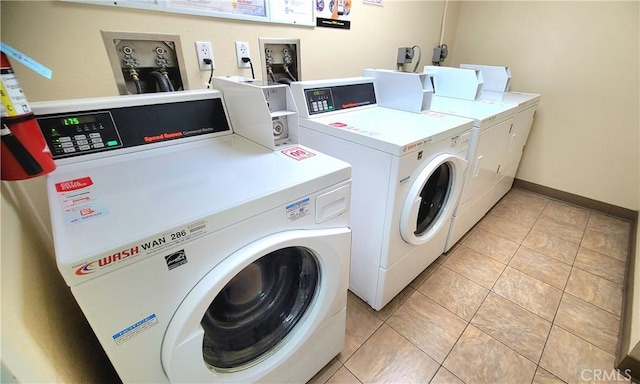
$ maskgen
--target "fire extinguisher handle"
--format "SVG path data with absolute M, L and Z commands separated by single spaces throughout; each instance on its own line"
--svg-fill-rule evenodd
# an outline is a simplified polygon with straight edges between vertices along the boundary
M 0 131 L 2 141 L 27 174 L 31 176 L 36 175 L 44 171 L 41 165 L 36 160 L 20 142 L 11 132 L 8 127 L 4 126 Z

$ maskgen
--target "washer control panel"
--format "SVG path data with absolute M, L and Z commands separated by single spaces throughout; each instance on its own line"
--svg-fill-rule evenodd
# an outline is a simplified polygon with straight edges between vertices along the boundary
M 67 114 L 48 117 L 37 119 L 40 127 L 48 143 L 51 153 L 54 158 L 64 157 L 77 154 L 94 152 L 102 150 L 106 148 L 115 148 L 122 147 L 122 140 L 113 120 L 111 113 L 107 111 L 101 112 L 81 114 Z
M 185 139 L 217 133 L 232 132 L 220 97 L 133 106 L 123 106 L 93 110 L 44 114 L 36 117 L 54 160 L 92 154 L 100 152 L 113 151 L 151 144 Z
M 309 115 L 314 115 L 352 108 L 373 105 L 377 103 L 373 81 L 367 81 L 362 83 L 316 88 L 305 89 L 304 94 Z

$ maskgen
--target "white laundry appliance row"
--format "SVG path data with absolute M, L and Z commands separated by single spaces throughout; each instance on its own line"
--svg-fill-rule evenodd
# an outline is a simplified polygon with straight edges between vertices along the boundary
M 365 70 L 366 75 L 374 77 L 384 106 L 417 113 L 416 108 L 422 101 L 422 113 L 428 111 L 454 115 L 473 119 L 474 123 L 467 159 L 469 166 L 465 175 L 462 196 L 452 218 L 452 223 L 445 250 L 450 250 L 508 191 L 512 186 L 538 103 L 539 95 L 522 93 L 506 92 L 510 84 L 510 70 L 506 67 L 468 65 L 463 68 L 425 66 L 424 73 L 415 74 L 381 70 Z M 423 93 L 429 97 L 420 95 L 420 87 Z
M 430 264 L 443 253 L 453 213 L 461 192 L 467 163 L 466 159 L 471 135 L 472 120 L 439 113 L 410 113 L 378 106 L 377 93 L 372 77 L 293 82 L 290 86 L 298 112 L 299 124 L 297 135 L 302 144 L 348 162 L 353 167 L 352 180 L 351 227 L 353 231 L 349 289 L 379 311 Z M 215 88 L 222 90 L 228 103 L 250 99 L 259 86 L 231 78 L 216 78 L 213 83 Z M 256 125 L 251 123 L 252 118 L 245 112 L 231 115 L 241 126 Z M 424 104 L 421 98 L 418 109 Z
M 351 168 L 348 163 L 296 144 L 273 150 L 232 132 L 220 91 L 207 90 L 36 103 L 32 106 L 58 167 L 46 178 L 57 266 L 123 382 L 195 383 L 306 382 L 343 349 L 351 240 L 350 215 Z

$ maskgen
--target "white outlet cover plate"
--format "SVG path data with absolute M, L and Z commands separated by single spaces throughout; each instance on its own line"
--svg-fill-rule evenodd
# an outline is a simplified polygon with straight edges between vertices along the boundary
M 249 57 L 250 59 L 250 54 L 249 43 L 247 42 L 240 41 L 236 41 L 235 44 L 237 64 L 238 68 L 249 68 L 251 63 L 247 62 L 246 63 L 242 61 L 242 57 Z

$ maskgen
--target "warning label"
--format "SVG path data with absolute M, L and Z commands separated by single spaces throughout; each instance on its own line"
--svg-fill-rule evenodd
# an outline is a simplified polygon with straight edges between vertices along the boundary
M 92 189 L 94 184 L 90 177 L 85 177 L 54 184 L 58 194 L 58 199 L 62 208 L 65 221 L 67 225 L 72 225 L 108 215 L 108 211 L 105 205 L 97 199 L 95 193 Z
M 159 323 L 155 314 L 152 314 L 146 318 L 141 320 L 134 324 L 113 335 L 112 337 L 116 344 L 120 345 L 140 334 Z
M 287 222 L 292 222 L 310 214 L 310 201 L 308 197 L 304 199 L 286 206 L 286 212 Z

